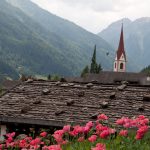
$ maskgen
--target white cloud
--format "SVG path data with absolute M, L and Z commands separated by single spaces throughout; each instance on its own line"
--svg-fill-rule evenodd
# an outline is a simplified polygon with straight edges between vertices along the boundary
M 149 8 L 150 4 L 150 0 L 31 0 L 34 2 L 45 9 L 59 16 L 74 22 L 77 24 L 90 31 L 96 33 L 108 26 L 111 22 L 115 21 L 122 18 L 129 18 L 133 20 L 140 17 L 146 17 L 144 16 L 150 17 L 150 10 Z

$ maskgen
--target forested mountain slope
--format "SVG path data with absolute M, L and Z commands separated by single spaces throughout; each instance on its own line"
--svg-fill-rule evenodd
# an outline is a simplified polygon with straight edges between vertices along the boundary
M 2 0 L 0 3 L 0 54 L 1 52 L 0 58 L 1 60 L 19 73 L 34 74 L 42 74 L 46 75 L 50 73 L 51 74 L 58 74 L 66 76 L 79 75 L 80 72 L 85 65 L 90 63 L 91 55 L 92 57 L 93 50 L 95 43 L 97 46 L 97 59 L 102 65 L 104 69 L 111 69 L 112 67 L 113 50 L 110 45 L 101 38 L 89 32 L 78 26 L 73 23 L 58 17 L 42 9 L 35 4 L 28 0 Z M 106 54 L 108 51 L 110 54 L 108 57 Z

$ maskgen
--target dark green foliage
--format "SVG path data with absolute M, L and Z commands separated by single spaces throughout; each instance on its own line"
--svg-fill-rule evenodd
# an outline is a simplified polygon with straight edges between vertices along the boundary
M 92 55 L 91 66 L 89 70 L 88 64 L 84 69 L 83 69 L 81 73 L 81 77 L 86 77 L 84 76 L 88 73 L 97 73 L 98 74 L 102 69 L 101 64 L 97 64 L 96 57 L 96 44 L 94 47 L 93 57 Z
M 60 81 L 61 78 L 60 75 L 54 74 L 51 75 L 50 73 L 47 77 L 47 80 L 54 81 Z
M 19 80 L 25 82 L 23 81 L 27 81 L 27 76 L 23 74 L 21 74 Z
M 92 59 L 91 62 L 92 60 L 91 64 L 90 73 L 96 73 L 97 69 L 96 55 L 96 45 L 95 45 Z
M 60 81 L 60 78 L 62 78 L 58 75 L 55 74 L 51 76 L 51 81 Z
M 88 65 L 86 66 L 85 67 L 82 71 L 81 73 L 81 77 L 85 77 L 86 74 L 89 73 L 89 69 Z
M 47 77 L 48 80 L 51 80 L 51 76 L 50 73 Z
M 147 73 L 150 74 L 150 65 L 141 70 L 141 72 Z
M 98 66 L 96 59 L 96 46 L 95 44 L 93 55 L 91 62 L 90 74 L 91 73 L 99 73 L 102 69 L 100 63 Z
M 3 93 L 3 90 L 0 86 L 0 97 Z
M 97 73 L 99 73 L 102 69 L 101 64 L 99 64 L 97 68 Z

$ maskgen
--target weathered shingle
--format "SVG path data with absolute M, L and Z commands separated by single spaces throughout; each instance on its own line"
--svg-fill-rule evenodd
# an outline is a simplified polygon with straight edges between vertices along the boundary
M 78 123 L 86 122 L 90 120 L 95 120 L 97 114 L 102 113 L 106 114 L 113 121 L 117 118 L 124 116 L 136 116 L 142 114 L 150 117 L 150 102 L 146 96 L 146 100 L 144 96 L 150 94 L 150 86 L 136 86 L 127 85 L 125 89 L 121 90 L 117 90 L 118 85 L 112 85 L 93 83 L 87 86 L 87 83 L 65 83 L 59 82 L 41 81 L 32 81 L 34 82 L 26 83 L 24 82 L 12 89 L 0 98 L 0 122 L 12 122 L 34 124 L 54 126 L 61 126 L 65 124 L 73 122 Z M 45 90 L 47 94 L 43 94 L 43 90 Z M 28 109 L 22 109 L 28 107 Z
M 106 71 L 102 71 L 98 74 L 85 74 L 87 75 L 83 78 L 76 77 L 74 78 L 67 78 L 67 81 L 71 82 L 90 83 L 88 82 L 93 83 L 110 84 L 119 83 L 125 83 L 141 85 L 150 85 L 150 74 L 146 73 L 141 73 L 125 72 L 118 72 Z

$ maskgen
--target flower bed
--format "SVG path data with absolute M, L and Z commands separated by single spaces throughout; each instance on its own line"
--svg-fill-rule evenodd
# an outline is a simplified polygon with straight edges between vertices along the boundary
M 138 116 L 137 118 L 133 118 L 123 117 L 117 120 L 114 124 L 110 125 L 108 125 L 109 121 L 109 119 L 106 115 L 102 114 L 97 117 L 97 120 L 94 124 L 91 120 L 84 126 L 77 125 L 75 126 L 67 125 L 63 127 L 63 129 L 55 131 L 52 135 L 45 131 L 41 132 L 40 135 L 34 138 L 30 136 L 17 137 L 15 136 L 15 132 L 6 134 L 6 138 L 5 141 L 1 142 L 0 146 L 0 150 L 8 149 L 13 150 L 49 150 L 107 150 L 144 150 L 149 150 L 150 148 L 150 142 L 149 123 L 149 119 L 142 115 Z

